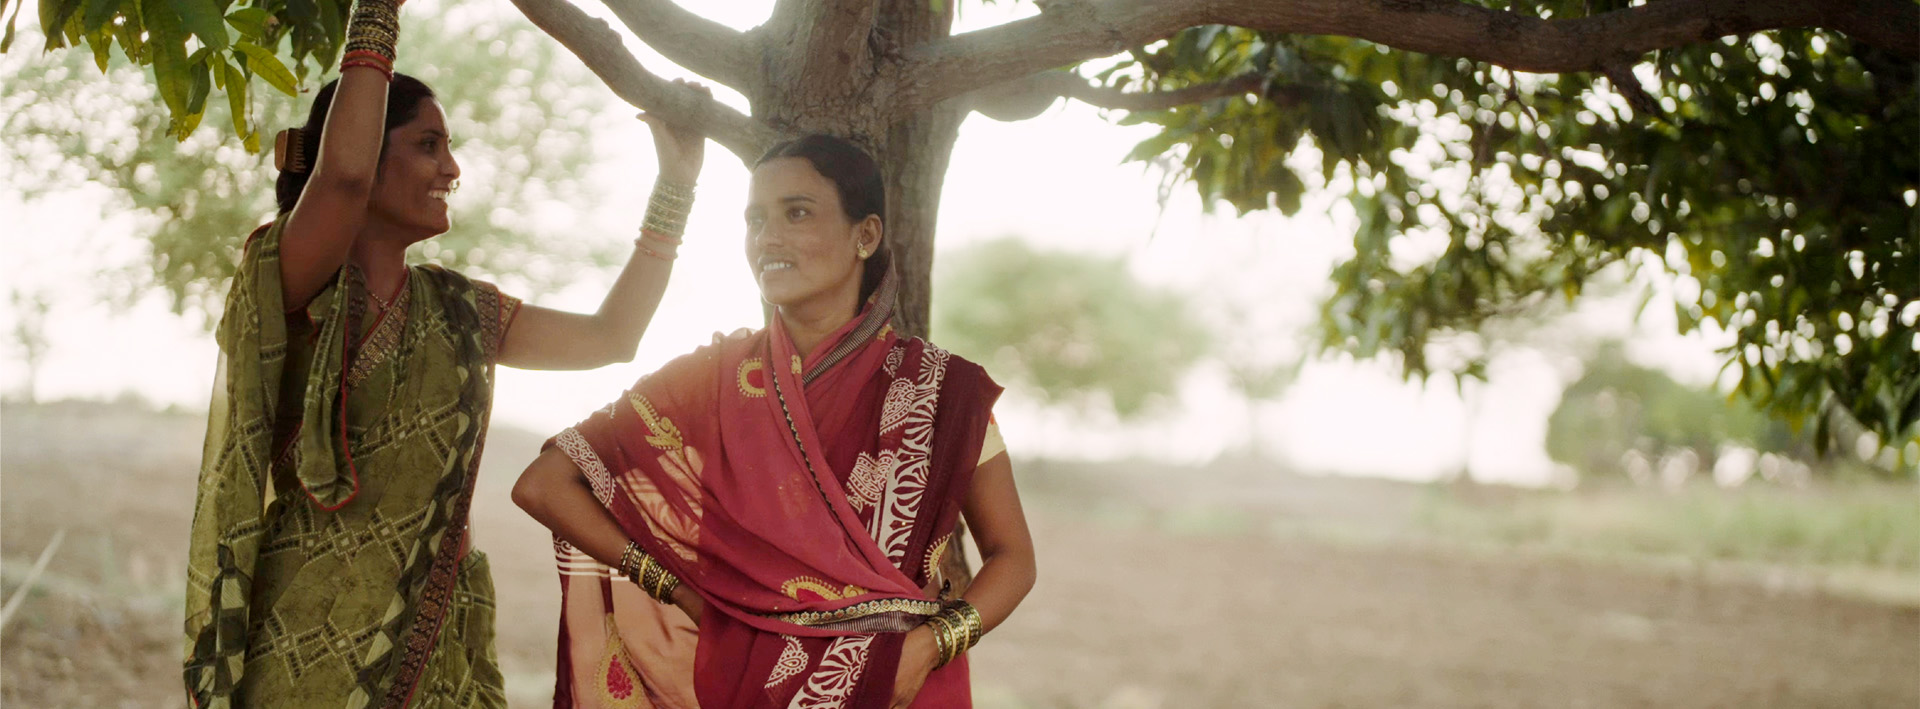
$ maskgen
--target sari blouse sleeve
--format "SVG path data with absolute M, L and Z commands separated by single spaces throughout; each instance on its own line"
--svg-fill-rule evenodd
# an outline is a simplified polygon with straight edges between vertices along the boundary
M 689 431 L 681 426 L 712 426 L 708 419 L 671 418 L 665 411 L 700 411 L 712 409 L 711 390 L 698 384 L 712 381 L 714 347 L 704 347 L 639 380 L 611 403 L 547 441 L 547 446 L 560 448 L 583 473 L 598 500 L 618 518 L 631 538 L 685 580 L 695 569 L 702 505 L 701 473 L 704 453 L 688 445 L 689 433 L 711 440 L 712 431 Z M 647 475 L 642 467 L 658 472 Z
M 521 299 L 505 294 L 495 285 L 486 281 L 473 280 L 476 308 L 479 312 L 486 362 L 496 363 L 508 330 L 522 303 Z

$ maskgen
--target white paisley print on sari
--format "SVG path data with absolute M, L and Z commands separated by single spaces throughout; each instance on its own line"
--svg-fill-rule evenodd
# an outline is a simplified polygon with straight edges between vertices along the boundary
M 890 385 L 882 406 L 878 468 L 885 482 L 885 490 L 877 502 L 879 509 L 870 519 L 868 532 L 896 567 L 903 567 L 912 529 L 922 503 L 930 471 L 930 455 L 938 395 L 950 356 L 948 352 L 929 344 L 924 347 L 917 372 L 911 372 L 911 377 L 896 377 Z M 904 348 L 897 346 L 889 355 L 889 363 L 896 360 L 895 354 Z
M 828 646 L 822 659 L 815 671 L 808 677 L 807 684 L 796 694 L 788 705 L 788 709 L 838 709 L 845 706 L 864 671 L 873 635 L 839 637 Z
M 792 677 L 805 670 L 810 660 L 801 642 L 794 636 L 785 636 L 785 646 L 765 686 L 769 690 L 776 689 Z

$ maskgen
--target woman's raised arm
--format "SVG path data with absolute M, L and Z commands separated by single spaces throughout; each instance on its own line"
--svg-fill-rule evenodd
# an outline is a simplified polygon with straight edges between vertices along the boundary
M 309 179 L 287 221 L 281 239 L 281 273 L 285 309 L 299 309 L 325 288 L 346 259 L 366 216 L 368 203 L 377 175 L 383 140 L 390 66 L 386 70 L 363 63 L 345 64 L 326 119 Z M 383 41 L 374 36 L 382 22 L 397 25 L 398 4 L 392 0 L 357 0 L 347 37 L 349 46 L 357 40 Z M 385 46 L 390 54 L 393 38 L 385 37 Z
M 577 314 L 534 306 L 523 307 L 508 328 L 499 357 L 500 364 L 525 369 L 567 370 L 590 369 L 631 359 L 665 292 L 694 187 L 703 163 L 705 136 L 695 127 L 671 125 L 655 115 L 640 114 L 652 131 L 661 171 L 649 207 L 642 238 L 638 239 L 632 256 L 595 313 Z M 687 82 L 695 91 L 708 92 L 700 84 Z

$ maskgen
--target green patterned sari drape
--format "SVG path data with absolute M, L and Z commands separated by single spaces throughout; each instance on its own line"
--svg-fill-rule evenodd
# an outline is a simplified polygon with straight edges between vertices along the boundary
M 194 705 L 213 707 L 504 706 L 503 684 L 492 649 L 493 591 L 485 557 L 464 547 L 469 506 L 490 408 L 495 353 L 518 302 L 490 286 L 438 267 L 416 266 L 384 317 L 371 310 L 365 288 L 350 268 L 303 310 L 284 312 L 280 276 L 278 222 L 249 239 L 217 333 L 222 352 L 197 494 L 188 568 L 185 680 Z

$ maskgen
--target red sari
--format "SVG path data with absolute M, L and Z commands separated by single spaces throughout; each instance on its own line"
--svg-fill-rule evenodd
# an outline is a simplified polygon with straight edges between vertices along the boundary
M 889 325 L 891 288 L 884 288 L 861 315 L 802 358 L 777 318 L 770 328 L 723 337 L 643 378 L 617 401 L 552 439 L 587 475 L 597 496 L 632 539 L 707 602 L 690 668 L 699 705 L 711 708 L 884 706 L 890 699 L 905 633 L 939 611 L 939 566 L 978 460 L 993 403 L 1001 391 L 981 368 L 921 340 L 896 337 Z M 564 591 L 555 707 L 687 706 L 685 646 L 693 638 L 678 610 L 654 603 L 630 583 L 556 538 Z M 971 706 L 965 657 L 931 673 L 914 707 Z

